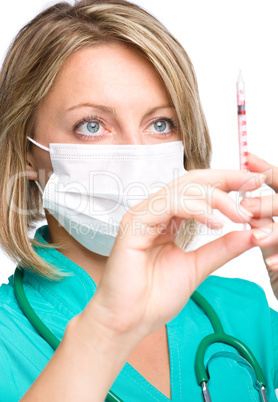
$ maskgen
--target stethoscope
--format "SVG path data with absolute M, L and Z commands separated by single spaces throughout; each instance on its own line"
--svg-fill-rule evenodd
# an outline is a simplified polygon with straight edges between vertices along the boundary
M 236 338 L 225 333 L 219 318 L 215 311 L 206 299 L 196 291 L 190 296 L 194 302 L 198 304 L 206 314 L 210 321 L 215 332 L 207 336 L 202 340 L 197 350 L 195 361 L 195 370 L 197 382 L 202 387 L 203 402 L 211 402 L 211 398 L 209 393 L 208 386 L 209 376 L 204 364 L 204 359 L 206 350 L 211 344 L 221 342 L 233 347 L 240 353 L 234 357 L 242 364 L 246 365 L 253 374 L 255 387 L 258 389 L 263 402 L 267 402 L 265 391 L 266 384 L 262 370 L 254 355 L 247 346 Z M 20 268 L 16 268 L 14 276 L 14 289 L 17 300 L 22 310 L 31 323 L 38 332 L 48 343 L 55 351 L 60 342 L 57 338 L 40 319 L 34 311 L 29 302 L 24 291 L 22 282 L 23 272 Z M 108 402 L 117 401 L 124 402 L 110 390 L 106 398 Z M 225 352 L 215 354 L 215 355 L 228 357 Z

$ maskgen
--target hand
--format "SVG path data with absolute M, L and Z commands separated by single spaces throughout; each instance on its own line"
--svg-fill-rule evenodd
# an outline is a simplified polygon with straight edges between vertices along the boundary
M 105 330 L 114 334 L 125 333 L 133 334 L 139 340 L 160 328 L 176 316 L 187 302 L 193 292 L 204 279 L 222 265 L 254 246 L 251 239 L 253 231 L 242 231 L 229 233 L 194 251 L 184 253 L 174 242 L 177 231 L 183 221 L 193 218 L 211 228 L 220 227 L 221 223 L 218 217 L 213 214 L 213 209 L 217 209 L 234 222 L 243 223 L 251 219 L 247 211 L 238 208 L 227 192 L 240 190 L 251 191 L 261 186 L 265 178 L 260 175 L 240 171 L 214 170 L 191 170 L 177 180 L 170 183 L 159 191 L 129 210 L 123 217 L 118 235 L 96 293 L 84 311 L 89 323 L 91 313 Z M 170 225 L 176 223 L 176 230 L 172 231 Z M 155 214 L 153 210 L 162 212 Z M 166 201 L 168 207 L 164 208 Z M 161 233 L 162 226 L 165 230 Z
M 270 279 L 271 285 L 276 298 L 278 299 L 278 223 L 274 223 L 273 216 L 278 216 L 278 168 L 255 155 L 249 153 L 248 162 L 249 160 L 249 168 L 251 172 L 259 172 L 265 175 L 266 179 L 265 183 L 275 191 L 274 195 L 260 197 L 248 198 L 243 199 L 240 204 L 254 214 L 254 218 L 249 223 L 252 228 L 260 228 L 252 232 L 252 241 L 255 245 L 260 247 L 263 255 Z

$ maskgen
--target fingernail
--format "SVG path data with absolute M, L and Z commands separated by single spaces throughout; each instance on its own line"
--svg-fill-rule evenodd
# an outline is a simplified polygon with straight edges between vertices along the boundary
M 264 228 L 266 229 L 255 230 L 253 233 L 253 237 L 254 235 L 255 239 L 259 241 L 264 239 L 269 236 L 272 232 L 272 230 L 268 228 Z
M 260 158 L 260 157 L 253 153 L 248 152 L 248 156 L 250 156 L 258 160 L 260 160 L 264 161 L 264 159 Z
M 221 229 L 225 224 L 225 222 L 219 217 L 213 214 L 212 217 L 205 222 L 206 226 L 211 227 L 213 229 Z
M 266 178 L 267 178 L 266 175 L 265 175 L 261 173 L 260 172 L 257 176 L 259 181 L 264 182 L 265 182 Z
M 219 229 L 223 228 L 224 224 L 223 222 L 218 222 L 220 221 L 217 222 L 215 221 L 211 223 L 211 227 L 212 229 L 221 230 Z
M 248 156 L 249 156 L 259 159 L 258 156 L 250 152 L 248 152 Z
M 266 178 L 267 178 L 266 175 L 265 175 L 261 173 L 254 173 L 249 171 L 247 172 L 246 172 L 248 176 L 260 181 L 261 182 L 265 182 Z
M 254 216 L 252 213 L 242 206 L 242 203 L 240 207 L 240 212 L 244 213 L 246 215 L 251 218 Z
M 277 265 L 278 265 L 278 256 L 276 255 L 274 256 L 273 256 L 266 258 L 266 260 L 265 261 L 267 265 L 271 267 Z
M 247 205 L 249 205 L 249 198 L 243 198 L 240 203 L 242 206 L 242 204 Z
M 241 202 L 240 201 L 240 206 L 249 210 L 251 208 L 258 208 L 260 206 L 260 202 L 258 198 L 243 198 Z

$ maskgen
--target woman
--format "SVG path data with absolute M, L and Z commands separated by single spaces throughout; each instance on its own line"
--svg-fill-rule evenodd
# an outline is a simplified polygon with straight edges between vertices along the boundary
M 211 322 L 191 294 L 197 289 L 216 310 L 225 331 L 249 345 L 264 373 L 265 383 L 254 384 L 253 371 L 232 346 L 217 342 L 210 346 L 205 356 L 210 372 L 209 390 L 213 401 L 258 400 L 264 392 L 270 402 L 276 400 L 274 388 L 278 386 L 277 313 L 268 307 L 264 293 L 258 286 L 246 281 L 208 276 L 223 264 L 254 246 L 260 245 L 268 262 L 271 281 L 277 296 L 277 277 L 275 269 L 276 229 L 264 239 L 257 237 L 266 231 L 255 228 L 272 223 L 271 200 L 267 199 L 262 210 L 256 204 L 238 208 L 228 195 L 228 191 L 251 191 L 270 181 L 270 177 L 259 174 L 272 166 L 250 155 L 251 172 L 209 170 L 211 147 L 206 124 L 200 104 L 196 80 L 190 60 L 180 45 L 158 21 L 137 6 L 122 0 L 85 0 L 75 4 L 59 3 L 44 11 L 20 31 L 7 55 L 1 74 L 0 110 L 1 154 L 1 242 L 8 254 L 18 261 L 23 274 L 23 288 L 32 308 L 60 342 L 56 351 L 37 331 L 23 312 L 16 299 L 13 278 L 1 288 L 1 399 L 8 401 L 77 401 L 103 401 L 110 389 L 124 401 L 175 400 L 202 400 L 201 384 L 207 398 L 206 384 L 197 383 L 194 368 L 195 354 L 202 339 L 213 332 Z M 184 252 L 197 230 L 197 221 L 213 228 L 223 225 L 212 209 L 216 209 L 235 222 L 249 222 L 254 230 L 230 233 L 194 251 Z M 40 219 L 43 205 L 48 225 L 37 230 L 34 240 L 28 240 L 28 230 Z

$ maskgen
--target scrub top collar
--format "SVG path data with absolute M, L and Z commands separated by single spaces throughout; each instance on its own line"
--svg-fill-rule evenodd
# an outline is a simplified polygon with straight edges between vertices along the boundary
M 92 278 L 88 275 L 86 271 L 54 248 L 46 248 L 37 246 L 33 246 L 33 248 L 37 254 L 47 262 L 57 266 L 57 269 L 71 275 L 57 281 L 46 278 L 33 272 L 28 269 L 24 271 L 24 281 L 31 282 L 33 286 L 35 283 L 39 283 L 41 289 L 42 289 L 50 295 L 52 294 L 54 298 L 57 298 L 75 314 L 79 314 L 86 306 L 94 294 L 97 288 L 96 284 Z M 41 226 L 43 227 L 38 228 L 35 234 L 35 239 L 42 244 L 47 244 L 47 240 L 49 231 L 48 225 Z

